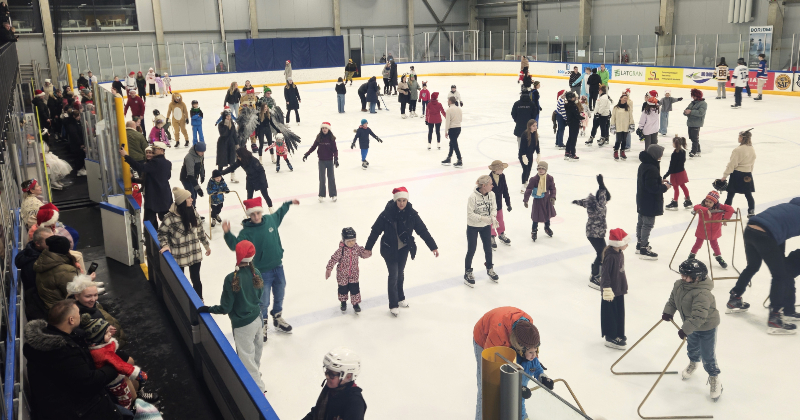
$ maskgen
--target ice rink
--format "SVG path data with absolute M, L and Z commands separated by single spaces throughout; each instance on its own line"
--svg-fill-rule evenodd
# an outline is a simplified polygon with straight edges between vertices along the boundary
M 623 352 L 605 347 L 600 332 L 600 292 L 587 287 L 594 253 L 585 235 L 586 210 L 570 203 L 596 190 L 595 174 L 603 174 L 612 197 L 608 207 L 608 227 L 624 229 L 635 241 L 636 209 L 636 175 L 643 143 L 635 139 L 627 161 L 614 162 L 612 147 L 584 146 L 587 137 L 578 138 L 579 163 L 563 161 L 563 151 L 556 150 L 550 116 L 556 104 L 556 92 L 567 86 L 566 79 L 541 79 L 541 152 L 558 189 L 552 239 L 541 233 L 535 244 L 530 238 L 530 211 L 522 204 L 521 173 L 510 110 L 520 93 L 515 77 L 419 77 L 444 99 L 451 85 L 456 84 L 464 102 L 461 144 L 464 168 L 440 165 L 448 149 L 442 125 L 442 150 L 426 150 L 427 129 L 422 118 L 401 119 L 396 96 L 384 97 L 390 109 L 374 114 L 362 113 L 356 91 L 361 81 L 348 88 L 345 114 L 337 113 L 334 83 L 300 84 L 302 125 L 292 127 L 302 138 L 301 154 L 313 143 L 322 121 L 330 122 L 338 144 L 340 166 L 336 171 L 338 202 L 317 202 L 318 177 L 316 151 L 305 164 L 300 153 L 290 158 L 294 173 L 282 165 L 280 174 L 264 155 L 269 191 L 276 204 L 296 197 L 302 204 L 292 207 L 280 228 L 287 285 L 283 315 L 294 328 L 292 335 L 272 333 L 264 350 L 261 369 L 268 391 L 267 398 L 282 419 L 301 419 L 316 402 L 323 376 L 322 357 L 330 349 L 344 345 L 363 355 L 362 370 L 357 380 L 368 406 L 368 419 L 470 419 L 475 416 L 476 366 L 472 345 L 472 327 L 486 311 L 501 306 L 517 306 L 530 314 L 541 335 L 541 359 L 551 378 L 566 378 L 590 417 L 637 419 L 636 409 L 657 376 L 614 376 L 608 369 Z M 767 335 L 767 310 L 761 306 L 769 291 L 770 274 L 764 265 L 743 298 L 753 306 L 746 314 L 726 315 L 723 310 L 734 280 L 719 280 L 713 290 L 722 319 L 718 334 L 717 356 L 724 391 L 718 403 L 711 402 L 705 372 L 700 368 L 688 382 L 675 375 L 665 376 L 641 411 L 645 416 L 712 415 L 717 419 L 790 418 L 800 360 L 800 337 Z M 753 127 L 753 144 L 758 155 L 754 171 L 756 212 L 800 195 L 799 98 L 767 94 L 760 103 L 744 97 L 742 109 L 732 110 L 733 91 L 726 100 L 714 100 L 714 91 L 704 90 L 709 108 L 701 134 L 702 157 L 686 161 L 692 200 L 698 205 L 723 173 L 739 131 Z M 363 247 L 372 225 L 398 186 L 407 187 L 413 205 L 438 244 L 441 255 L 436 259 L 418 239 L 420 250 L 406 268 L 405 290 L 410 307 L 395 318 L 388 313 L 387 270 L 376 245 L 374 257 L 361 261 L 362 314 L 340 313 L 334 276 L 325 281 L 325 265 L 339 244 L 341 228 L 353 226 Z M 626 333 L 629 347 L 659 319 L 677 275 L 667 267 L 692 216 L 687 209 L 658 216 L 650 243 L 659 260 L 641 261 L 631 245 L 627 251 Z M 496 158 L 510 164 L 506 174 L 514 210 L 504 216 L 511 247 L 500 244 L 492 256 L 500 281 L 495 285 L 482 270 L 484 259 L 480 246 L 473 261 L 477 286 L 473 290 L 463 285 L 467 199 L 477 179 Z M 616 367 L 620 370 L 662 370 L 681 342 L 674 327 L 662 325 Z M 235 268 L 235 254 L 226 247 L 220 226 L 213 228 L 212 253 L 202 264 L 205 304 L 218 304 L 224 277 Z M 222 107 L 224 90 L 183 93 L 187 108 L 195 98 L 204 112 L 206 183 L 215 165 L 217 130 L 214 124 Z M 666 148 L 660 172 L 667 172 L 673 133 L 688 137 L 683 110 L 690 100 L 689 89 L 672 89 L 672 96 L 685 98 L 672 106 L 668 137 L 658 137 Z M 354 132 L 363 117 L 384 143 L 370 142 L 369 170 L 361 169 L 359 149 L 350 150 Z M 746 265 L 739 236 L 735 259 L 731 256 L 734 228 L 729 222 L 719 243 L 730 266 L 725 272 L 714 262 L 714 274 L 731 276 Z M 611 83 L 610 94 L 615 103 L 626 86 L 631 88 L 636 121 L 647 86 Z M 222 218 L 233 221 L 237 233 L 244 215 L 234 194 L 227 196 Z M 166 151 L 173 164 L 172 186 L 181 186 L 178 178 L 186 147 Z M 693 226 L 677 253 L 673 268 L 685 259 L 694 240 Z M 156 108 L 166 115 L 168 99 L 147 98 L 147 116 Z M 228 317 L 216 315 L 215 319 L 234 345 Z M 669 370 L 682 370 L 688 362 L 684 348 Z M 245 199 L 244 172 L 238 171 L 239 184 L 227 183 Z M 560 382 L 553 390 L 570 402 L 569 392 Z M 199 199 L 198 210 L 208 215 L 208 196 Z M 745 197 L 737 196 L 733 204 L 746 213 Z M 552 418 L 528 406 L 530 418 Z M 272 87 L 277 104 L 283 103 L 282 88 Z M 797 237 L 786 244 L 787 251 L 800 247 Z M 706 247 L 698 255 L 708 264 Z M 665 87 L 654 87 L 662 98 Z M 665 196 L 665 205 L 672 197 L 671 189 Z

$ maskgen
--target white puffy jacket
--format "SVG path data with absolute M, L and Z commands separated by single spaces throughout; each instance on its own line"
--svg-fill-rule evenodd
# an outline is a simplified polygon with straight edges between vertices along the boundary
M 612 105 L 610 97 L 605 93 L 598 98 L 594 107 L 594 112 L 599 115 L 604 116 L 611 116 L 611 109 Z
M 499 226 L 497 219 L 497 207 L 495 199 L 495 195 L 492 191 L 485 195 L 481 193 L 475 187 L 468 198 L 467 209 L 467 220 L 468 226 L 477 227 L 483 227 L 491 225 L 495 227 Z

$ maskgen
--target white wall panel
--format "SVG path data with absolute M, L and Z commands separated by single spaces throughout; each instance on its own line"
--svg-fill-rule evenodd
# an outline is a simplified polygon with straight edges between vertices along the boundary
M 312 28 L 333 27 L 333 11 L 332 0 L 271 0 L 257 2 L 258 25 L 260 30 L 266 30 L 278 28 Z
M 165 32 L 174 31 L 219 31 L 218 7 L 216 0 L 161 0 L 163 28 Z
M 226 31 L 231 30 L 249 30 L 250 26 L 249 15 L 249 0 L 223 0 L 223 14 Z M 263 2 L 259 2 L 259 7 Z

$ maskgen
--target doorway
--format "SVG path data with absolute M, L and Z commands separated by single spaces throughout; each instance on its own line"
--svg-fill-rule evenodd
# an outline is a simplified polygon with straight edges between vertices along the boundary
M 355 73 L 354 77 L 361 77 L 361 68 L 362 64 L 361 59 L 361 49 L 359 48 L 351 48 L 350 51 L 350 57 L 356 65 L 357 69 L 356 73 Z

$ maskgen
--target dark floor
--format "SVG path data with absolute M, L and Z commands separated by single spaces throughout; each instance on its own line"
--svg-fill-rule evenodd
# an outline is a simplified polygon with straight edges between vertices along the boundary
M 67 161 L 74 169 L 71 173 L 64 178 L 61 182 L 66 187 L 62 190 L 52 190 L 52 202 L 61 210 L 83 206 L 90 203 L 89 196 L 88 185 L 86 176 L 77 176 L 76 174 L 79 168 L 83 167 L 83 155 L 76 154 L 71 151 L 68 142 L 51 140 L 48 144 L 50 147 L 50 151 L 60 158 Z

